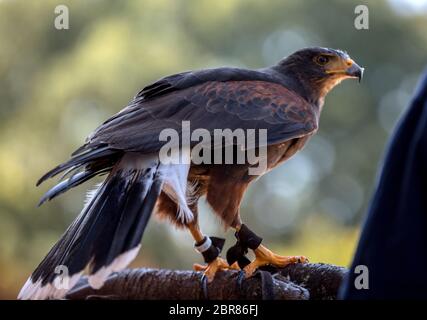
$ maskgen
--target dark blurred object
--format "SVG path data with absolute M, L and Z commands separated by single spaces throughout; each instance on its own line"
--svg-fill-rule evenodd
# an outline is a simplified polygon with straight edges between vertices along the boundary
M 350 272 L 343 284 L 340 297 L 344 299 L 390 299 L 427 298 L 427 120 L 427 70 L 413 99 L 408 110 L 398 125 L 389 145 L 376 192 L 372 201 Z M 369 272 L 369 289 L 356 289 L 354 283 L 358 275 L 354 271 L 357 265 L 367 265 Z

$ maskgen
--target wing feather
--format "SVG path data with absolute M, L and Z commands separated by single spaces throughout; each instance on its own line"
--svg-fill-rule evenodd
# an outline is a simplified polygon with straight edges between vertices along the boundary
M 161 80 L 159 84 L 150 86 L 141 91 L 131 104 L 102 125 L 90 136 L 84 148 L 93 148 L 99 145 L 106 145 L 117 150 L 142 152 L 147 153 L 158 151 L 165 142 L 159 141 L 160 132 L 164 129 L 169 128 L 174 129 L 181 133 L 181 121 L 190 121 L 191 129 L 203 128 L 209 130 L 212 134 L 214 129 L 267 129 L 268 144 L 275 144 L 312 133 L 317 128 L 319 115 L 318 109 L 296 93 L 281 84 L 260 80 L 220 81 L 208 81 L 180 89 L 175 87 L 166 80 Z M 181 74 L 173 78 L 182 84 L 184 80 L 179 78 L 185 76 Z

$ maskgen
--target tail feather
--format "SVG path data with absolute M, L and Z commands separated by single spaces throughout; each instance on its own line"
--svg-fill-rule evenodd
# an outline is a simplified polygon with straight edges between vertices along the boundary
M 62 181 L 53 187 L 48 191 L 45 194 L 39 201 L 38 206 L 41 206 L 44 202 L 49 201 L 73 187 L 74 187 L 100 174 L 105 173 L 109 171 L 109 168 L 101 171 L 85 171 L 77 173 L 72 176 L 66 180 Z
M 110 174 L 88 202 L 81 213 L 33 273 L 19 294 L 18 299 L 34 299 L 61 298 L 79 279 L 83 271 L 87 268 L 89 275 L 89 282 L 93 287 L 100 288 L 110 273 L 124 268 L 134 259 L 138 252 L 141 239 L 163 184 L 163 178 L 161 166 L 157 156 L 151 156 L 136 154 L 125 154 L 114 167 Z M 68 189 L 74 185 L 88 179 L 91 174 L 83 172 L 72 177 L 52 189 L 44 198 L 49 199 Z M 57 282 L 62 280 L 65 284 L 68 280 L 68 287 L 62 289 Z M 58 267 L 65 268 L 67 274 L 58 272 Z
M 68 161 L 59 165 L 48 172 L 39 179 L 36 185 L 38 186 L 46 180 L 55 176 L 62 172 L 72 168 L 79 168 L 84 165 L 89 166 L 94 163 L 104 158 L 111 159 L 111 156 L 120 154 L 119 152 L 107 146 L 102 146 L 95 148 L 82 153 L 75 155 Z

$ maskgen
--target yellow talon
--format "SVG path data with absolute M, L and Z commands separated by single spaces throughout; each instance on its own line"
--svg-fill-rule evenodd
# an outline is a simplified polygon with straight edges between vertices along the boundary
M 240 269 L 237 264 L 238 263 L 234 263 L 230 266 L 227 262 L 227 261 L 219 257 L 217 257 L 217 258 L 208 264 L 206 265 L 197 264 L 197 263 L 193 265 L 193 269 L 196 271 L 203 271 L 208 280 L 208 282 L 212 282 L 217 272 L 217 271 L 222 270 L 241 270 Z
M 246 277 L 250 277 L 259 267 L 267 265 L 271 265 L 277 267 L 282 268 L 289 264 L 296 263 L 307 263 L 308 259 L 304 256 L 281 256 L 274 253 L 262 245 L 261 245 L 256 249 L 254 250 L 255 256 L 255 260 L 245 267 L 244 270 Z

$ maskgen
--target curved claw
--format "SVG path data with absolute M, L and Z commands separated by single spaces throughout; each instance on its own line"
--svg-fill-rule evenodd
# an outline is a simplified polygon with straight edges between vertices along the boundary
M 307 263 L 308 259 L 304 256 L 281 256 L 274 253 L 262 245 L 261 245 L 256 249 L 254 251 L 256 257 L 255 260 L 245 267 L 244 269 L 246 277 L 252 276 L 257 269 L 262 266 L 267 265 L 271 265 L 277 267 L 282 268 L 289 264 L 296 263 Z
M 208 280 L 204 273 L 201 278 L 201 287 L 203 294 L 205 300 L 208 300 Z
M 242 289 L 243 281 L 246 277 L 246 275 L 244 271 L 242 270 L 240 270 L 237 277 L 237 284 L 241 292 Z
M 196 271 L 203 271 L 205 276 L 207 277 L 208 283 L 212 282 L 218 270 L 240 270 L 240 268 L 238 268 L 237 264 L 229 265 L 228 264 L 225 260 L 219 257 L 217 257 L 217 258 L 208 264 L 206 265 L 197 264 L 197 263 L 193 265 L 193 269 Z

